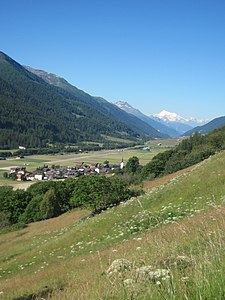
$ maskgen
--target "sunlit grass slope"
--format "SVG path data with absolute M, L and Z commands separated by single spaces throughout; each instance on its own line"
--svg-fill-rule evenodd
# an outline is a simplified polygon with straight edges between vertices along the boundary
M 53 299 L 223 299 L 225 295 L 225 207 L 225 153 L 221 153 L 185 171 L 158 181 L 144 196 L 132 199 L 99 215 L 92 218 L 86 218 L 88 211 L 75 211 L 51 220 L 35 223 L 20 231 L 0 236 L 0 298 L 5 299 L 38 299 L 51 297 Z M 117 268 L 111 272 L 115 264 L 111 265 L 116 259 Z

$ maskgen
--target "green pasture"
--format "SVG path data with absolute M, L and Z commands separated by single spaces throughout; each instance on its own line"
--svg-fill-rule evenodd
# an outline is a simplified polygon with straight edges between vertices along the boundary
M 174 147 L 178 145 L 184 138 L 176 138 L 172 139 L 173 138 L 169 139 L 159 139 L 151 140 L 146 143 L 149 147 L 159 147 L 163 148 Z
M 120 163 L 123 157 L 124 163 L 131 157 L 136 155 L 139 159 L 141 164 L 143 165 L 150 161 L 154 155 L 160 152 L 166 150 L 162 148 L 157 148 L 159 149 L 154 149 L 147 151 L 140 149 L 135 149 L 113 150 L 107 150 L 100 151 L 75 154 L 68 154 L 46 155 L 39 155 L 27 156 L 21 159 L 12 158 L 5 160 L 0 161 L 0 169 L 8 170 L 11 166 L 26 166 L 27 170 L 31 171 L 35 169 L 40 166 L 47 164 L 51 166 L 53 164 L 57 164 L 63 166 L 72 166 L 80 162 L 84 162 L 88 164 L 91 163 L 102 163 L 107 160 L 111 163 Z

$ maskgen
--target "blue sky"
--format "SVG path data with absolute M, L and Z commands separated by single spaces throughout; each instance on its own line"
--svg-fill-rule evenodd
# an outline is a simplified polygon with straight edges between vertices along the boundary
M 157 113 L 164 109 L 186 116 L 211 119 L 225 114 L 225 0 L 213 0 L 109 0 L 1 0 L 0 6 L 1 50 L 20 63 L 51 72 L 63 77 L 72 84 L 95 96 L 101 96 L 111 102 L 121 100 L 126 101 L 146 114 Z

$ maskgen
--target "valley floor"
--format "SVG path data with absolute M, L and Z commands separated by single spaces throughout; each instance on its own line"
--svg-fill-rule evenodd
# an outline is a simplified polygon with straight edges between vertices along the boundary
M 141 149 L 134 149 L 112 150 L 93 151 L 88 153 L 71 154 L 59 155 L 37 155 L 27 156 L 22 159 L 18 160 L 16 158 L 8 160 L 0 160 L 0 186 L 8 185 L 14 187 L 14 189 L 19 189 L 17 188 L 26 189 L 30 183 L 24 182 L 19 182 L 4 178 L 2 174 L 6 171 L 9 171 L 11 167 L 22 166 L 26 166 L 28 172 L 34 171 L 38 167 L 45 165 L 61 164 L 59 166 L 73 166 L 79 163 L 84 162 L 88 164 L 93 163 L 102 163 L 107 160 L 111 163 L 120 164 L 122 157 L 125 163 L 131 156 L 137 156 L 140 160 L 140 164 L 144 165 L 151 160 L 153 156 L 160 152 L 165 151 L 164 147 L 157 147 L 153 145 L 154 148 L 150 151 L 145 151 Z M 166 140 L 164 142 L 167 148 Z

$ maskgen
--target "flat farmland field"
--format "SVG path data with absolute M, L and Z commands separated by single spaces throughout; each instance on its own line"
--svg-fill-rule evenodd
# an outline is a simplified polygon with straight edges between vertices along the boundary
M 9 159 L 0 161 L 0 170 L 8 170 L 14 166 L 26 166 L 27 170 L 31 171 L 35 169 L 39 166 L 43 166 L 45 164 L 50 165 L 54 164 L 58 164 L 62 166 L 71 166 L 75 164 L 80 162 L 84 162 L 88 164 L 93 163 L 102 163 L 107 160 L 111 163 L 120 163 L 123 157 L 125 163 L 129 158 L 133 156 L 137 156 L 140 160 L 140 164 L 145 164 L 155 156 L 156 154 L 166 150 L 163 148 L 157 148 L 149 151 L 138 149 L 111 150 L 106 150 L 75 154 L 67 154 L 59 155 L 61 154 L 53 155 L 37 155 L 27 156 L 21 159 Z
M 183 139 L 186 139 L 186 137 L 180 137 L 182 138 L 177 138 L 171 139 L 173 138 L 168 139 L 152 140 L 150 140 L 150 141 L 146 143 L 149 147 L 156 147 L 169 148 L 177 146 Z M 158 145 L 161 144 L 160 146 Z

